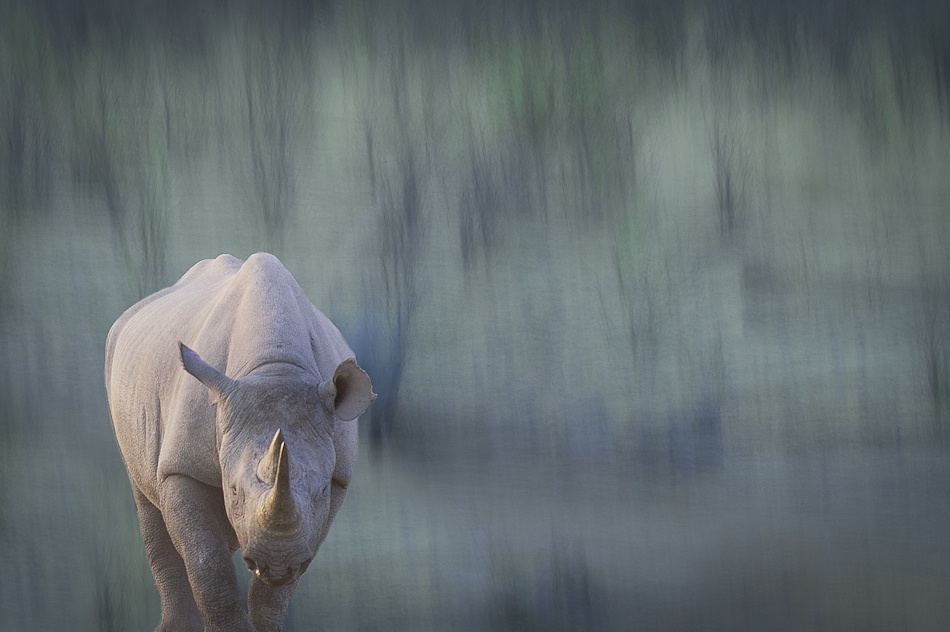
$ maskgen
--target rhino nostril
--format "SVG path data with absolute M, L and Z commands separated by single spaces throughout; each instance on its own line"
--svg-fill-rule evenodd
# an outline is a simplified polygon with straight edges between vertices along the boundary
M 244 560 L 247 566 L 248 570 L 257 575 L 260 575 L 260 570 L 258 566 L 254 560 L 248 557 L 244 557 Z
M 312 557 L 301 564 L 299 569 L 299 573 L 302 574 L 306 571 L 312 561 Z

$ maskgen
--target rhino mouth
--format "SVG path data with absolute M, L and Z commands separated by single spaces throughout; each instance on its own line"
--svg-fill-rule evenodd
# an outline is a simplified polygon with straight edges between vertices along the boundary
M 284 586 L 293 582 L 296 578 L 296 574 L 289 570 L 285 574 L 279 577 L 274 577 L 262 573 L 259 577 L 268 585 L 274 587 Z
M 297 579 L 305 572 L 311 561 L 307 560 L 297 567 L 291 567 L 281 570 L 268 568 L 266 565 L 258 565 L 251 557 L 245 557 L 244 560 L 249 570 L 266 584 L 273 587 L 285 586 L 293 582 Z

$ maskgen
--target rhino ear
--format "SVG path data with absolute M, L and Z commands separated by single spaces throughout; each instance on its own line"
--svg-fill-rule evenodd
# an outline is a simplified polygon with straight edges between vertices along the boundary
M 333 412 L 335 417 L 342 421 L 349 421 L 358 418 L 375 399 L 376 395 L 372 390 L 371 380 L 366 372 L 351 358 L 344 361 L 338 365 L 331 380 L 323 383 L 320 387 L 320 392 L 324 401 Z
M 205 385 L 216 399 L 222 399 L 231 389 L 234 381 L 223 373 L 203 360 L 199 355 L 180 341 L 179 346 L 181 361 L 185 370 Z

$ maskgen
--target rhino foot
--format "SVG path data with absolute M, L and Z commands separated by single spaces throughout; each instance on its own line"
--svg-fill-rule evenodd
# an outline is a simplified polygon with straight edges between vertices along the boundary
M 167 621 L 163 620 L 161 624 L 156 628 L 155 632 L 204 632 L 204 626 L 200 619 L 194 620 L 179 619 Z

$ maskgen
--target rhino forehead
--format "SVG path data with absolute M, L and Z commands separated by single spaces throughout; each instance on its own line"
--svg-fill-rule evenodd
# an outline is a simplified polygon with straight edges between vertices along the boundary
M 237 419 L 244 423 L 252 424 L 276 421 L 291 423 L 305 422 L 309 425 L 317 424 L 322 421 L 328 421 L 328 415 L 320 396 L 319 386 L 316 379 L 293 379 L 267 378 L 258 380 L 245 378 L 237 392 L 232 397 L 231 406 Z
M 299 380 L 282 380 L 268 379 L 255 383 L 245 379 L 245 383 L 235 395 L 232 406 L 236 424 L 252 428 L 270 429 L 270 435 L 265 438 L 269 443 L 275 430 L 279 428 L 293 436 L 305 435 L 308 440 L 316 440 L 321 437 L 333 438 L 333 416 L 322 399 L 320 389 L 315 379 Z

